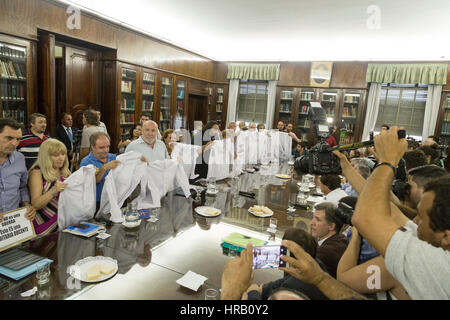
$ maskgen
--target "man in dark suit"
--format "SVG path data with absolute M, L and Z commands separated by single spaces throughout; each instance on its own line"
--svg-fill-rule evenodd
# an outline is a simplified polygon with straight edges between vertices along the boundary
M 321 259 L 330 275 L 336 278 L 337 266 L 341 257 L 346 249 L 348 242 L 347 237 L 342 234 L 341 231 L 343 223 L 340 219 L 336 217 L 335 212 L 336 206 L 330 202 L 323 202 L 316 205 L 312 220 L 311 221 L 311 233 L 318 241 L 318 246 L 316 254 L 316 258 Z
M 71 114 L 67 113 L 63 113 L 61 120 L 61 124 L 59 124 L 56 128 L 56 138 L 65 144 L 65 145 L 67 149 L 69 162 L 71 160 L 73 153 L 73 147 L 74 139 L 76 128 L 72 128 L 72 124 L 73 122 Z

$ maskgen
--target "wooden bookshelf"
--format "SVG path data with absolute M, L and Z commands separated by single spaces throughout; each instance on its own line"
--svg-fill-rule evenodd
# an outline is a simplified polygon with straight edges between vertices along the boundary
M 159 123 L 159 129 L 161 134 L 167 129 L 172 128 L 172 111 L 171 113 L 172 105 L 172 100 L 174 96 L 173 92 L 174 88 L 174 76 L 166 74 L 162 74 L 160 78 L 160 101 L 159 105 L 157 122 Z
M 140 92 L 141 94 L 139 98 L 141 100 L 140 104 L 141 108 L 136 121 L 139 121 L 141 115 L 145 115 L 149 116 L 151 120 L 155 120 L 156 98 L 155 100 L 156 95 L 157 85 L 157 74 L 155 71 L 151 71 L 147 69 L 143 69 L 141 73 L 141 88 Z
M 173 105 L 173 113 L 172 111 L 173 124 L 172 128 L 176 130 L 183 129 L 187 129 L 187 123 L 188 105 L 187 101 L 188 85 L 188 79 L 178 76 L 177 75 L 175 81 L 176 85 L 176 89 L 175 102 Z
M 28 126 L 28 115 L 36 111 L 36 104 L 34 100 L 35 96 L 34 91 L 34 70 L 32 66 L 32 44 L 28 41 L 0 34 L 0 114 L 2 118 L 11 118 Z
M 119 121 L 121 132 L 121 134 L 126 134 L 137 120 L 136 118 L 137 92 L 137 82 L 139 70 L 138 68 L 127 66 L 121 66 L 119 76 L 120 74 L 120 84 L 119 88 L 120 102 L 120 110 Z
M 337 139 L 340 133 L 339 128 L 343 131 L 343 136 L 339 143 L 349 143 L 358 141 L 361 138 L 365 113 L 364 107 L 366 90 L 329 89 L 306 87 L 277 87 L 277 98 L 275 109 L 274 120 L 272 127 L 276 129 L 278 121 L 283 120 L 285 124 L 292 123 L 294 127 L 295 134 L 304 141 L 311 139 L 310 130 L 311 125 L 308 116 L 310 112 L 311 102 L 320 102 L 327 114 L 327 116 L 331 121 L 329 125 L 336 125 L 338 129 L 336 136 Z

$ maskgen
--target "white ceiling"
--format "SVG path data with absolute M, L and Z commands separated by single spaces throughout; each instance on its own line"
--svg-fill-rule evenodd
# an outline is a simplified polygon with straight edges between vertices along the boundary
M 82 6 L 82 10 L 90 11 L 148 34 L 218 61 L 320 61 L 421 60 L 450 60 L 450 0 L 314 0 L 310 1 L 298 0 L 124 0 L 59 0 L 66 3 Z M 380 13 L 377 21 L 375 11 L 370 11 L 372 4 Z

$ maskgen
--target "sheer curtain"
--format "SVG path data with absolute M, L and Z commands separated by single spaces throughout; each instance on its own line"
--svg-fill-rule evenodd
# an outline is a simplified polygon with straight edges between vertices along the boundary
M 442 85 L 429 85 L 428 90 L 427 99 L 425 109 L 423 126 L 422 135 L 422 141 L 426 141 L 427 137 L 434 134 L 437 120 L 439 111 L 442 88 Z
M 228 100 L 227 117 L 226 124 L 231 123 L 229 122 L 234 122 L 236 118 L 236 108 L 238 96 L 239 88 L 239 79 L 230 79 L 229 92 Z
M 367 108 L 362 137 L 362 141 L 365 141 L 369 139 L 369 133 L 374 130 L 378 115 L 379 106 L 381 90 L 381 83 L 371 82 L 368 97 Z
M 270 129 L 273 127 L 274 113 L 275 108 L 276 92 L 277 81 L 268 81 L 268 89 L 267 106 L 267 110 L 265 128 Z

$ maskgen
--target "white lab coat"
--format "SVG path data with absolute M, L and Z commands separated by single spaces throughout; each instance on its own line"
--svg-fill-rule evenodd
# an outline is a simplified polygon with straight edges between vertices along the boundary
M 292 138 L 287 134 L 289 133 L 282 132 L 278 132 L 279 138 L 279 156 L 281 160 L 286 160 L 290 159 L 292 152 Z
M 212 146 L 208 164 L 208 171 L 207 178 L 215 178 L 218 180 L 224 179 L 230 176 L 230 165 L 234 165 L 234 146 L 230 139 L 226 139 L 222 140 L 215 140 Z
M 123 222 L 123 216 L 120 208 L 126 200 L 141 182 L 145 173 L 145 168 L 147 167 L 147 163 L 141 160 L 142 156 L 139 152 L 131 151 L 117 156 L 117 160 L 121 163 L 106 176 L 104 186 L 102 191 L 100 207 L 98 213 L 104 216 L 111 212 L 110 220 L 116 223 Z
M 139 196 L 132 201 L 137 204 L 138 209 L 156 208 L 161 206 L 160 199 L 169 192 L 181 187 L 186 198 L 190 197 L 189 182 L 182 164 L 175 160 L 171 159 L 166 159 L 164 160 L 156 160 L 146 167 L 144 173 L 141 183 L 141 188 Z
M 59 230 L 62 230 L 68 226 L 79 223 L 84 220 L 89 220 L 94 216 L 96 207 L 96 183 L 95 174 L 96 168 L 92 165 L 82 167 L 73 173 L 64 181 L 67 185 L 64 191 L 60 193 L 60 196 L 58 202 L 58 226 Z
M 191 179 L 195 179 L 198 175 L 195 174 L 195 167 L 196 163 L 201 147 L 199 146 L 182 143 L 174 143 L 174 147 L 170 157 L 173 159 L 178 160 L 178 157 L 181 157 L 184 169 L 187 176 Z

